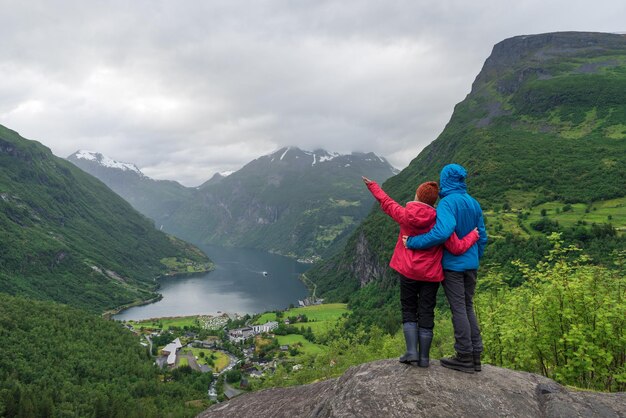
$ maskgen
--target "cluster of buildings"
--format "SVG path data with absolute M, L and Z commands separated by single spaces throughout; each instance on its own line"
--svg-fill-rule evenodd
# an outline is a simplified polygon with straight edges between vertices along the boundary
M 230 316 L 225 313 L 219 316 L 198 316 L 198 320 L 202 328 L 210 330 L 215 330 L 222 329 L 229 322 Z
M 271 321 L 261 325 L 248 326 L 231 330 L 228 331 L 228 337 L 230 341 L 234 343 L 238 343 L 243 341 L 256 335 L 263 333 L 268 333 L 279 327 L 278 326 L 278 322 L 274 321 Z
M 323 303 L 324 299 L 312 297 L 308 297 L 303 300 L 298 300 L 298 303 L 300 307 L 310 306 L 315 305 L 319 305 Z

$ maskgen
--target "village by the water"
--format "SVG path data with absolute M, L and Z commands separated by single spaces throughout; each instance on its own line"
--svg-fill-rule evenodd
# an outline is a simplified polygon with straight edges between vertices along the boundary
M 264 380 L 274 375 L 279 369 L 285 373 L 297 373 L 302 367 L 300 361 L 307 355 L 317 355 L 326 349 L 320 341 L 328 331 L 334 328 L 340 319 L 346 317 L 349 312 L 345 304 L 324 304 L 322 299 L 308 298 L 299 302 L 299 306 L 255 315 L 244 315 L 220 312 L 216 315 L 158 318 L 136 321 L 124 321 L 124 326 L 140 337 L 140 344 L 148 349 L 154 359 L 156 365 L 162 368 L 181 372 L 193 370 L 204 373 L 213 373 L 212 384 L 207 389 L 207 396 L 214 401 L 223 401 L 260 386 Z

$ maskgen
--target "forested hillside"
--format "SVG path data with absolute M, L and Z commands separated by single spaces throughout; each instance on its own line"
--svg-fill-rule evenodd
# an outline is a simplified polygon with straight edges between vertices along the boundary
M 155 296 L 156 277 L 170 270 L 160 261 L 168 257 L 178 257 L 210 269 L 209 259 L 196 248 L 156 230 L 152 222 L 139 213 L 102 183 L 65 160 L 55 157 L 48 149 L 37 142 L 24 139 L 15 132 L 0 126 L 0 261 L 0 292 L 40 299 L 53 300 L 96 312 Z
M 137 338 L 119 324 L 79 310 L 54 303 L 8 296 L 0 293 L 0 336 L 3 342 L 0 346 L 0 417 L 150 417 L 154 416 L 191 417 L 209 404 L 205 393 L 213 375 L 193 372 L 187 367 L 173 372 L 157 370 L 146 348 L 139 345 Z
M 586 249 L 595 263 L 614 268 L 615 251 L 626 248 L 623 236 L 626 225 L 626 89 L 626 50 L 626 37 L 619 35 L 588 33 L 556 33 L 512 38 L 497 44 L 474 83 L 470 94 L 456 106 L 452 118 L 438 138 L 422 151 L 404 171 L 385 182 L 384 189 L 399 202 L 410 200 L 417 185 L 426 180 L 436 180 L 443 165 L 454 162 L 461 164 L 468 170 L 468 189 L 481 203 L 485 212 L 490 242 L 483 261 L 483 271 L 490 269 L 503 274 L 503 282 L 515 286 L 524 281 L 523 275 L 510 262 L 518 258 L 534 266 L 551 247 L 546 234 L 560 231 L 565 241 Z M 368 321 L 383 323 L 386 329 L 394 330 L 399 322 L 396 281 L 387 266 L 397 237 L 397 226 L 375 208 L 350 238 L 343 252 L 314 269 L 307 276 L 318 284 L 317 290 L 332 300 L 350 300 L 357 316 Z

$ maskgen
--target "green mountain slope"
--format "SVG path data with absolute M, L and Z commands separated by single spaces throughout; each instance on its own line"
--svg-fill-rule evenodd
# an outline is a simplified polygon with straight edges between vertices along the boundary
M 454 162 L 464 165 L 468 171 L 468 189 L 481 203 L 486 213 L 490 242 L 483 265 L 492 263 L 509 264 L 512 259 L 521 258 L 533 264 L 549 246 L 543 234 L 555 229 L 561 230 L 567 239 L 579 245 L 591 248 L 598 257 L 597 262 L 606 262 L 611 250 L 624 248 L 624 240 L 616 237 L 615 230 L 597 224 L 612 223 L 619 229 L 626 229 L 626 186 L 626 41 L 626 37 L 619 35 L 588 33 L 557 33 L 511 38 L 497 44 L 474 83 L 470 94 L 456 106 L 452 118 L 439 137 L 421 152 L 407 168 L 384 183 L 384 189 L 399 202 L 411 199 L 416 185 L 427 180 L 436 180 L 443 165 Z M 354 292 L 361 289 L 351 300 L 371 310 L 386 306 L 394 289 L 394 279 L 387 267 L 397 235 L 397 226 L 376 208 L 355 232 L 342 252 L 306 275 L 318 284 L 317 290 L 331 299 L 345 300 Z
M 72 163 L 100 180 L 128 202 L 138 211 L 156 222 L 166 219 L 180 206 L 185 204 L 192 196 L 194 189 L 186 187 L 174 181 L 160 180 L 155 180 L 146 176 L 133 164 L 117 162 L 99 153 L 84 151 L 78 151 L 67 158 Z M 158 223 L 156 227 L 160 227 L 162 223 Z
M 323 257 L 336 251 L 369 211 L 373 200 L 367 191 L 362 187 L 361 174 L 386 179 L 396 172 L 388 162 L 372 153 L 353 153 L 349 155 L 342 155 L 321 150 L 306 151 L 293 147 L 287 147 L 252 161 L 236 172 L 218 181 L 212 180 L 201 186 L 188 205 L 181 206 L 164 224 L 173 233 L 190 241 L 261 249 L 299 257 Z
M 3 342 L 0 346 L 0 417 L 191 417 L 207 406 L 206 391 L 212 378 L 211 374 L 178 370 L 171 373 L 157 369 L 147 351 L 131 333 L 119 324 L 76 309 L 49 302 L 43 302 L 0 294 L 0 332 Z
M 168 269 L 159 261 L 167 257 L 182 257 L 206 264 L 209 260 L 199 250 L 155 230 L 153 224 L 98 180 L 64 160 L 53 156 L 49 149 L 34 141 L 24 139 L 15 132 L 0 126 L 0 270 L 0 292 L 66 303 L 92 311 L 99 311 L 155 296 L 155 278 Z

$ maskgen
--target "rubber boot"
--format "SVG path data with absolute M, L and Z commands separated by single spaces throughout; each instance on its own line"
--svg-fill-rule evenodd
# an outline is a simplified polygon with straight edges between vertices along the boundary
M 448 358 L 444 358 L 440 360 L 440 364 L 444 367 L 463 372 L 468 373 L 474 373 L 474 368 L 473 353 L 459 353 L 457 352 L 455 356 Z
M 423 368 L 429 367 L 430 363 L 429 353 L 433 337 L 433 329 L 423 328 L 419 327 L 418 330 L 419 356 L 418 366 Z
M 417 322 L 404 322 L 403 325 L 403 331 L 405 339 L 406 345 L 406 353 L 400 357 L 399 361 L 403 363 L 409 364 L 414 362 L 418 362 L 417 342 L 418 336 Z
M 480 372 L 482 370 L 481 363 L 481 352 L 473 352 L 473 357 L 474 369 L 476 372 Z

